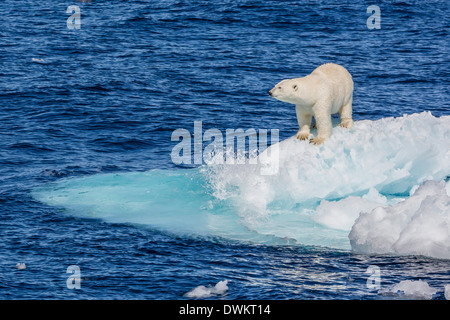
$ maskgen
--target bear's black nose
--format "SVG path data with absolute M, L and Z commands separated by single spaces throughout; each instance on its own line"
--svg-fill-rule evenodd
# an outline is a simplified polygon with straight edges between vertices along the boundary
M 271 97 L 272 95 L 271 89 L 269 92 L 268 90 L 268 93 Z

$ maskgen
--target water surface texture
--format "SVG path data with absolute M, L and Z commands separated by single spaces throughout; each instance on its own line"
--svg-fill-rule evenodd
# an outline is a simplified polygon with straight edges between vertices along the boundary
M 4 0 L 0 7 L 0 229 L 0 299 L 193 299 L 185 294 L 200 285 L 213 286 L 226 279 L 228 290 L 209 296 L 214 299 L 398 299 L 406 296 L 390 290 L 404 280 L 423 281 L 436 290 L 431 299 L 445 299 L 445 285 L 450 284 L 450 259 L 437 254 L 417 254 L 371 250 L 373 243 L 355 251 L 348 237 L 354 221 L 354 204 L 367 208 L 374 200 L 392 209 L 398 201 L 408 200 L 425 180 L 444 181 L 441 187 L 450 192 L 449 82 L 449 10 L 447 1 L 301 1 L 114 1 L 95 0 L 91 2 Z M 266 92 L 282 79 L 304 76 L 326 61 L 344 65 L 353 76 L 355 129 L 349 133 L 335 127 L 330 144 L 319 148 L 289 140 L 298 129 L 294 106 L 272 99 Z M 283 146 L 294 146 L 281 153 L 280 176 L 257 176 L 251 167 L 179 166 L 171 162 L 172 132 L 179 128 L 194 132 L 194 121 L 202 121 L 203 129 L 277 129 Z M 449 225 L 446 193 L 432 196 L 440 201 L 435 206 L 425 202 L 417 211 Z M 380 29 L 368 29 L 369 5 L 379 5 L 381 14 Z M 78 266 L 81 273 L 80 289 L 68 289 L 68 266 Z M 71 4 L 80 7 L 80 29 L 73 29 L 67 23 Z M 331 214 L 336 213 L 352 222 L 338 225 Z M 309 158 L 311 166 L 300 160 Z

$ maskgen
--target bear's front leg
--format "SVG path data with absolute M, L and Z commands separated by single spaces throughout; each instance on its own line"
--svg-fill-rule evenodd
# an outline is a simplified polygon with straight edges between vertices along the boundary
M 299 129 L 296 135 L 296 138 L 300 140 L 305 140 L 309 139 L 310 133 L 310 126 L 312 118 L 312 114 L 306 114 L 301 111 L 300 107 L 296 107 L 296 111 L 298 123 L 299 125 Z
M 299 140 L 305 140 L 309 139 L 310 134 L 308 130 L 308 132 L 305 132 L 301 130 L 299 130 L 296 135 L 296 138 Z
M 332 131 L 332 127 L 331 114 L 323 111 L 314 115 L 317 128 L 317 137 L 310 140 L 310 143 L 312 143 L 315 145 L 319 145 L 321 144 L 331 136 Z

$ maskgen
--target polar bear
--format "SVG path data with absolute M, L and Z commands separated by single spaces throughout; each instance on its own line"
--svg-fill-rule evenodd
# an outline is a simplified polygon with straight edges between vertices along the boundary
M 317 137 L 310 140 L 310 142 L 316 145 L 322 144 L 327 139 L 331 136 L 332 128 L 331 114 L 339 113 L 341 120 L 340 126 L 349 129 L 353 126 L 352 113 L 353 83 L 351 75 L 345 68 L 337 64 L 331 63 L 327 63 L 318 67 L 310 74 L 301 78 L 287 79 L 282 81 L 269 91 L 269 95 L 278 100 L 296 105 L 296 113 L 299 126 L 299 130 L 296 136 L 298 140 L 307 140 L 310 136 L 310 127 L 313 115 L 314 116 L 317 129 Z

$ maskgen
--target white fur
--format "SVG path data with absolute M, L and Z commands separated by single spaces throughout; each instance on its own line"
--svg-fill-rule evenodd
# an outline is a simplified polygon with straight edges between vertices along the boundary
M 304 77 L 284 80 L 277 84 L 269 93 L 273 97 L 278 100 L 296 105 L 296 111 L 299 128 L 297 138 L 301 140 L 305 140 L 309 138 L 312 117 L 314 116 L 317 129 L 317 137 L 310 140 L 315 144 L 321 144 L 331 136 L 332 130 L 331 114 L 339 113 L 341 118 L 340 126 L 350 129 L 353 125 L 352 112 L 353 80 L 349 72 L 342 66 L 332 63 L 328 63 L 318 67 L 310 74 Z

